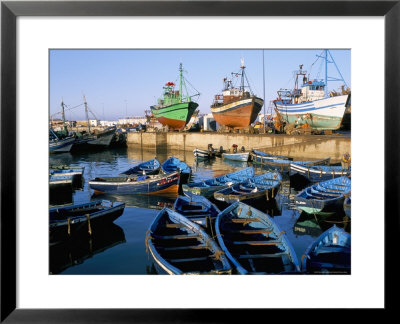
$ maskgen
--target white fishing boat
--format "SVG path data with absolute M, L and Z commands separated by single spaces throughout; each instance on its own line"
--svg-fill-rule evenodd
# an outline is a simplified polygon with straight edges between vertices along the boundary
M 325 60 L 325 80 L 311 80 L 306 76 L 307 72 L 302 69 L 304 65 L 300 65 L 300 69 L 296 71 L 294 90 L 284 89 L 278 91 L 278 97 L 274 102 L 277 112 L 285 122 L 299 126 L 308 126 L 317 130 L 336 130 L 340 128 L 345 111 L 350 104 L 350 94 L 336 95 L 331 95 L 327 89 L 328 81 L 342 81 L 347 86 L 343 78 L 339 79 L 334 79 L 327 76 L 327 64 L 332 62 L 336 64 L 329 50 L 323 50 L 324 55 L 319 57 Z M 302 77 L 302 84 L 299 88 L 299 76 Z M 338 69 L 339 74 L 342 75 Z

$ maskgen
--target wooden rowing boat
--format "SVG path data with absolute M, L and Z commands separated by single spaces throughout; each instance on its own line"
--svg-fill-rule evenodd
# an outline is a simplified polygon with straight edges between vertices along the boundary
M 295 162 L 290 164 L 290 176 L 297 174 L 302 176 L 312 182 L 317 182 L 324 181 L 343 176 L 348 176 L 351 174 L 351 170 L 345 170 L 340 166 L 323 166 L 325 165 L 317 166 L 312 166 L 304 164 L 300 162 Z
M 217 239 L 219 244 L 239 274 L 273 274 L 298 272 L 300 270 L 298 260 L 295 252 L 291 244 L 283 231 L 282 232 L 270 216 L 248 205 L 241 202 L 235 202 L 218 215 L 215 226 Z
M 172 172 L 174 173 L 153 175 L 115 177 L 98 177 L 88 182 L 91 189 L 95 190 L 95 193 L 124 194 L 177 194 L 178 192 L 179 172 Z
M 279 172 L 269 172 L 256 176 L 245 181 L 215 192 L 213 197 L 217 200 L 225 202 L 230 204 L 236 201 L 241 201 L 245 203 L 252 204 L 261 201 L 268 201 L 274 199 L 280 188 L 282 177 Z
M 202 150 L 197 148 L 193 150 L 194 156 L 197 159 L 210 159 L 215 157 L 215 151 L 213 150 Z
M 165 207 L 156 217 L 150 227 L 145 240 L 148 251 L 154 261 L 156 269 L 159 274 L 168 274 L 172 275 L 183 274 L 231 274 L 231 267 L 227 258 L 218 246 L 215 241 L 211 239 L 201 227 L 180 214 Z
M 171 157 L 161 164 L 161 171 L 166 174 L 178 171 L 180 173 L 180 177 L 179 184 L 184 184 L 188 181 L 191 174 L 191 169 L 186 163 L 175 157 Z
M 189 192 L 196 195 L 201 195 L 208 198 L 213 196 L 214 192 L 228 187 L 236 183 L 242 182 L 249 178 L 254 176 L 254 167 L 248 167 L 235 172 L 231 173 L 218 177 L 194 183 L 190 183 L 182 186 L 183 191 L 185 194 Z
M 187 218 L 193 222 L 202 226 L 208 230 L 211 234 L 212 228 L 216 218 L 220 211 L 217 207 L 206 198 L 201 196 L 195 195 L 189 193 L 184 196 L 179 196 L 176 200 L 174 204 L 174 209 L 179 213 Z
M 150 160 L 139 164 L 121 173 L 120 172 L 120 176 L 129 175 L 154 175 L 159 173 L 161 166 L 160 162 L 155 158 L 155 159 Z
M 325 217 L 333 214 L 342 208 L 345 197 L 351 192 L 351 180 L 345 176 L 333 179 L 318 183 L 306 188 L 294 197 L 295 203 L 297 208 L 307 213 Z
M 256 150 L 253 149 L 250 155 L 251 160 L 255 163 L 263 164 L 263 161 L 270 160 L 280 159 L 283 160 L 292 160 L 294 159 L 286 156 L 272 155 L 274 154 L 272 154 Z
M 247 162 L 249 159 L 249 152 L 245 152 L 247 153 L 223 153 L 222 156 L 225 159 L 236 161 L 238 161 Z
M 320 159 L 321 160 L 299 161 L 293 161 L 288 158 L 289 157 L 277 158 L 274 156 L 268 156 L 270 155 L 265 156 L 266 153 L 253 150 L 252 155 L 252 159 L 253 163 L 261 164 L 263 166 L 270 169 L 273 169 L 286 173 L 290 172 L 290 167 L 292 163 L 296 163 L 307 166 L 322 165 L 328 165 L 330 162 L 330 158 Z
M 117 218 L 122 215 L 125 207 L 125 203 L 117 202 L 112 202 L 104 200 L 99 200 L 86 203 L 60 207 L 54 207 L 49 209 L 49 220 L 50 242 L 62 240 L 78 233 L 82 230 L 87 230 L 91 235 L 92 227 L 103 223 L 112 222 Z
M 351 270 L 351 235 L 335 225 L 332 226 L 332 227 L 320 235 L 307 249 L 302 257 L 302 270 L 308 273 L 329 274 L 350 274 Z

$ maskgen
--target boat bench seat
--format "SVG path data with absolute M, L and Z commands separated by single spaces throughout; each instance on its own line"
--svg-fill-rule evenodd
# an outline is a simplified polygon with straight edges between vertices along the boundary
M 235 258 L 240 259 L 251 259 L 268 258 L 279 258 L 283 256 L 284 255 L 288 255 L 288 253 L 284 252 L 280 253 L 270 254 L 264 254 L 244 255 L 240 255 Z
M 175 251 L 189 249 L 205 249 L 209 248 L 205 245 L 191 245 L 191 246 L 173 247 L 157 247 L 157 249 L 165 251 Z
M 277 245 L 282 244 L 282 242 L 278 240 L 269 240 L 265 241 L 232 241 L 231 243 L 234 245 Z
M 154 238 L 159 239 L 163 239 L 167 240 L 174 239 L 188 239 L 199 238 L 199 235 L 195 233 L 196 234 L 191 234 L 173 235 L 168 235 L 162 236 L 164 235 L 154 235 L 153 233 Z
M 202 261 L 206 261 L 210 258 L 208 257 L 197 257 L 199 258 L 194 258 L 178 259 L 172 259 L 168 260 L 169 262 L 174 263 L 189 262 Z
M 229 231 L 232 233 L 249 234 L 268 234 L 273 233 L 273 231 L 269 229 L 247 229 L 245 230 L 233 230 Z
M 230 220 L 232 221 L 230 222 L 235 223 L 243 223 L 256 222 L 260 222 L 260 219 L 258 218 L 234 218 Z
M 345 247 L 339 246 L 323 246 L 325 247 L 321 247 L 314 253 L 317 255 L 327 253 L 350 253 L 350 249 Z
M 168 228 L 181 228 L 186 226 L 182 224 L 178 224 L 172 223 L 170 224 L 165 224 L 165 227 Z

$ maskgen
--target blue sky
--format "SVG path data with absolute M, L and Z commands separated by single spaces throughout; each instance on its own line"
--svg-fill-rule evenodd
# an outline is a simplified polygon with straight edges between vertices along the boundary
M 213 97 L 221 92 L 223 78 L 240 69 L 240 59 L 244 57 L 249 84 L 256 95 L 263 98 L 263 50 L 126 50 L 50 50 L 50 116 L 60 111 L 62 97 L 66 106 L 73 107 L 83 104 L 82 94 L 85 94 L 90 108 L 99 119 L 114 120 L 128 116 L 143 116 L 145 111 L 161 96 L 163 85 L 169 81 L 177 82 L 179 65 L 181 61 L 185 71 L 184 76 L 201 94 L 198 100 L 200 113 L 209 113 Z M 281 88 L 293 88 L 294 84 L 293 72 L 302 64 L 304 69 L 310 74 L 310 78 L 324 78 L 324 68 L 320 59 L 315 62 L 323 50 L 264 50 L 266 110 L 270 101 L 276 98 L 276 92 Z M 351 87 L 350 50 L 330 50 L 348 86 Z M 84 105 L 66 112 L 66 118 L 72 120 L 85 120 Z M 334 64 L 328 64 L 329 76 L 339 78 Z M 338 89 L 343 82 L 329 82 L 329 90 Z M 61 114 L 54 117 L 60 118 Z

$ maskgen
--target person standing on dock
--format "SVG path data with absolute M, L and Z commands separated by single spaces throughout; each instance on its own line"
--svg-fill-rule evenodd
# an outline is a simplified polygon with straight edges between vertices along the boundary
M 342 159 L 341 164 L 343 170 L 349 170 L 351 162 L 351 158 L 349 153 L 347 152 L 343 155 Z

